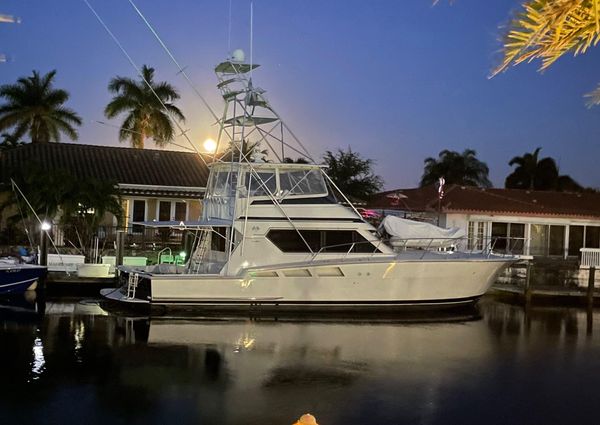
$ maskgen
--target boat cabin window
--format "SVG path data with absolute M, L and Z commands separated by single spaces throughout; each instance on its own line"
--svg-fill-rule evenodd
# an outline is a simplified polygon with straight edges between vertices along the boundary
M 234 195 L 237 182 L 237 178 L 238 174 L 237 171 L 224 170 L 217 173 L 216 172 L 213 176 L 210 189 L 209 190 L 210 195 L 215 196 L 224 196 L 226 197 Z
M 360 234 L 356 231 L 350 230 L 301 230 L 297 231 L 292 229 L 272 229 L 267 233 L 267 237 L 277 248 L 286 253 L 308 253 L 312 252 L 345 253 L 365 253 L 382 252 L 377 248 Z
M 322 196 L 327 194 L 327 189 L 321 172 L 317 169 L 304 169 L 296 170 L 292 169 L 284 170 L 279 170 L 280 190 L 283 196 L 292 195 L 317 195 Z
M 259 171 L 255 173 L 247 172 L 245 179 L 245 189 L 249 188 L 250 196 L 269 196 L 267 190 L 274 195 L 277 190 L 276 176 L 274 171 Z

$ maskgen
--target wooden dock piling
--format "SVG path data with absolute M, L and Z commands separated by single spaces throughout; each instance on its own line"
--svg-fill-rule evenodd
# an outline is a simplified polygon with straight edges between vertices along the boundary
M 587 290 L 587 298 L 588 306 L 593 307 L 594 299 L 595 274 L 596 269 L 592 265 L 589 269 L 588 285 Z
M 40 237 L 40 253 L 39 264 L 43 266 L 47 266 L 48 264 L 48 236 L 47 231 L 43 230 L 41 230 Z
M 525 304 L 528 305 L 530 304 L 532 296 L 531 281 L 531 271 L 532 263 L 531 261 L 527 261 L 526 269 L 525 288 L 524 292 Z
M 126 232 L 121 230 L 119 230 L 118 232 L 117 230 L 116 245 L 116 265 L 118 266 L 123 265 L 124 250 L 125 244 L 125 240 Z

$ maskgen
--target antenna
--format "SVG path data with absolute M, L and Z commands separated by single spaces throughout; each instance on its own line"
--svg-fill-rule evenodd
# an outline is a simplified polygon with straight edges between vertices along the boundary
M 253 3 L 251 0 L 250 5 L 250 80 L 252 79 L 253 59 Z
M 229 0 L 229 7 L 228 34 L 228 52 L 231 52 L 231 42 L 232 22 L 232 0 Z

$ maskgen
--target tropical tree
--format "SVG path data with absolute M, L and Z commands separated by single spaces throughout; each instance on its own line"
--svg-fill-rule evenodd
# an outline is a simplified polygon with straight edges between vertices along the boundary
M 0 151 L 14 148 L 24 144 L 23 142 L 18 140 L 18 138 L 17 138 L 12 135 L 8 133 L 2 133 L 0 137 L 2 137 L 2 142 L 0 142 Z
M 511 174 L 506 177 L 505 184 L 506 188 L 538 190 L 578 191 L 584 190 L 574 179 L 567 175 L 560 175 L 558 167 L 554 159 L 549 157 L 539 159 L 539 153 L 541 149 L 539 147 L 531 153 L 526 153 L 522 156 L 516 156 L 510 160 L 509 165 L 516 167 Z
M 545 70 L 567 52 L 571 52 L 575 55 L 584 53 L 591 47 L 597 45 L 600 40 L 600 5 L 598 0 L 528 0 L 523 3 L 522 8 L 511 20 L 504 38 L 503 47 L 503 59 L 499 66 L 493 71 L 493 75 L 500 73 L 512 65 L 537 60 L 541 61 L 540 70 Z M 589 100 L 588 105 L 600 104 L 600 85 L 595 90 L 588 94 Z
M 348 148 L 347 152 L 339 148 L 336 153 L 327 150 L 322 161 L 327 167 L 327 174 L 341 191 L 341 192 L 350 197 L 359 200 L 365 200 L 370 196 L 380 191 L 383 186 L 383 181 L 381 177 L 374 174 L 372 169 L 374 161 L 370 159 L 363 159 L 359 153 L 355 152 Z
M 78 134 L 75 127 L 82 124 L 81 118 L 72 110 L 64 106 L 65 102 L 69 99 L 69 93 L 62 89 L 55 89 L 52 84 L 56 74 L 56 69 L 42 76 L 34 69 L 32 76 L 19 78 L 15 84 L 8 84 L 0 86 L 0 97 L 6 101 L 0 105 L 0 131 L 12 131 L 10 135 L 14 140 L 19 140 L 27 134 L 33 143 L 60 142 L 62 132 L 72 140 L 77 140 Z
M 284 157 L 283 159 L 283 163 L 288 163 L 305 164 L 309 164 L 309 162 L 306 158 L 302 157 L 299 157 L 295 159 L 293 159 L 289 157 Z
M 176 89 L 167 82 L 154 82 L 154 69 L 145 65 L 141 69 L 140 82 L 129 78 L 117 76 L 111 80 L 108 86 L 108 90 L 115 95 L 105 108 L 105 114 L 107 118 L 114 118 L 125 113 L 125 117 L 119 132 L 119 141 L 129 141 L 134 148 L 144 148 L 145 141 L 149 138 L 153 139 L 157 146 L 164 146 L 175 138 L 174 119 L 184 121 L 185 117 L 178 107 L 172 103 L 180 98 Z
M 468 186 L 491 187 L 492 185 L 488 177 L 489 169 L 487 165 L 476 158 L 476 151 L 471 149 L 466 149 L 461 153 L 454 151 L 444 150 L 439 153 L 438 159 L 430 157 L 426 158 L 424 162 L 424 171 L 419 185 L 424 186 L 437 182 L 440 177 L 444 178 L 447 184 L 456 184 Z
M 236 161 L 240 160 L 240 152 L 242 156 L 242 162 L 251 161 L 257 158 L 261 161 L 268 162 L 268 151 L 265 149 L 261 149 L 260 142 L 251 142 L 244 140 L 240 147 L 240 142 L 230 142 L 226 150 L 221 154 L 220 159 L 227 162 Z
M 65 238 L 74 246 L 80 249 L 83 254 L 88 254 L 87 250 L 105 214 L 110 211 L 120 223 L 123 215 L 120 199 L 120 194 L 114 182 L 97 180 L 93 178 L 78 179 L 65 170 L 59 169 L 47 169 L 38 163 L 30 163 L 25 169 L 11 170 L 9 174 L 17 184 L 19 189 L 27 196 L 28 206 L 16 191 L 10 190 L 10 185 L 6 185 L 3 196 L 4 201 L 0 205 L 0 213 L 9 207 L 17 207 L 12 209 L 15 213 L 7 218 L 8 222 L 13 225 L 21 220 L 25 220 L 24 225 L 33 234 L 38 225 L 35 214 L 42 220 L 53 221 L 58 219 L 65 229 Z

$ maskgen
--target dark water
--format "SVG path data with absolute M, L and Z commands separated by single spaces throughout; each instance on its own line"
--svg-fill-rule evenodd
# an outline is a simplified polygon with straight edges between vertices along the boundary
M 205 320 L 193 318 L 133 318 L 109 314 L 90 300 L 46 302 L 44 315 L 22 302 L 0 306 L 0 358 L 2 362 L 0 389 L 0 424 L 256 424 L 291 425 L 302 413 L 312 412 L 321 425 L 372 424 L 518 424 L 597 423 L 600 379 L 600 311 L 592 314 L 577 308 L 533 308 L 526 312 L 522 307 L 485 299 L 476 310 L 452 317 L 402 317 L 390 322 L 275 320 Z

